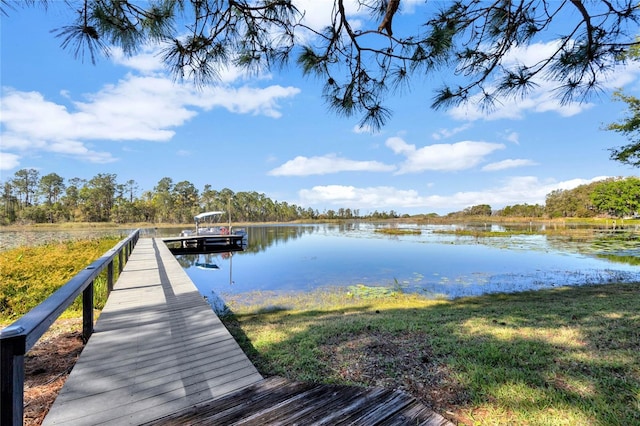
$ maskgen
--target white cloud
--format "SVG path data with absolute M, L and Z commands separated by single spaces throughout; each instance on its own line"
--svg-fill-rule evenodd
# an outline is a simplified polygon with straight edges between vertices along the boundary
M 516 132 L 510 132 L 503 137 L 508 141 L 513 143 L 517 145 L 519 145 L 519 134 Z
M 176 85 L 166 78 L 146 76 L 140 77 L 129 75 L 115 85 L 108 85 L 95 94 L 86 95 L 87 102 L 74 102 L 77 112 L 70 113 L 68 118 L 76 127 L 77 137 L 88 139 L 167 141 L 172 138 L 175 132 L 169 128 L 180 126 L 198 114 L 190 108 L 190 97 L 194 95 L 186 86 Z
M 593 182 L 600 181 L 612 178 L 612 176 L 598 176 L 587 180 L 587 179 L 578 178 L 560 182 L 557 184 L 553 184 L 554 186 L 553 190 L 557 189 L 564 190 L 569 190 L 578 187 L 578 186 L 588 184 Z M 552 191 L 547 191 L 550 192 Z
M 10 132 L 2 133 L 2 146 L 3 150 L 10 150 L 14 153 L 3 152 L 3 156 L 18 156 L 18 158 L 28 155 L 33 155 L 41 152 L 58 154 L 83 160 L 92 163 L 99 163 L 101 164 L 113 162 L 117 160 L 111 153 L 95 151 L 87 148 L 82 142 L 76 140 L 64 138 L 52 139 L 47 140 L 34 137 L 23 137 Z
M 388 186 L 366 187 L 359 188 L 352 186 L 335 185 L 317 186 L 299 191 L 300 204 L 317 208 L 353 206 L 353 208 L 366 209 L 393 210 L 401 212 L 410 211 L 417 213 L 437 212 L 441 214 L 462 210 L 467 207 L 480 204 L 490 204 L 494 210 L 508 205 L 521 204 L 544 204 L 546 195 L 557 189 L 571 189 L 583 184 L 604 179 L 607 177 L 597 177 L 590 179 L 575 179 L 558 182 L 551 179 L 543 180 L 533 176 L 525 176 L 511 178 L 503 182 L 500 186 L 487 188 L 479 191 L 463 191 L 445 195 L 431 194 L 420 194 L 417 190 L 409 189 L 400 189 Z
M 530 166 L 537 165 L 537 163 L 531 160 L 523 159 L 508 159 L 502 161 L 491 163 L 484 166 L 481 170 L 484 171 L 496 171 L 514 168 L 526 166 Z
M 162 59 L 161 47 L 156 45 L 146 45 L 148 46 L 143 46 L 140 52 L 134 55 L 130 56 L 125 55 L 121 47 L 112 46 L 110 49 L 110 58 L 115 64 L 124 66 L 128 68 L 136 70 L 144 74 L 150 74 L 160 72 L 164 70 L 165 66 Z
M 320 175 L 350 171 L 382 172 L 395 170 L 395 166 L 385 164 L 375 161 L 357 161 L 339 157 L 333 154 L 323 156 L 309 157 L 299 156 L 268 172 L 269 175 L 276 176 L 297 176 Z
M 216 107 L 223 107 L 229 111 L 235 113 L 243 114 L 262 115 L 274 118 L 278 118 L 282 116 L 278 102 L 284 99 L 293 97 L 300 93 L 300 89 L 291 86 L 287 87 L 283 87 L 278 85 L 274 85 L 266 88 L 240 87 L 242 88 L 222 87 L 212 88 L 207 91 L 208 96 L 196 95 L 192 93 L 194 105 L 200 106 L 206 110 Z
M 199 90 L 191 84 L 176 84 L 167 77 L 158 74 L 141 76 L 129 74 L 116 83 L 106 85 L 97 92 L 86 94 L 82 100 L 73 100 L 68 91 L 60 91 L 69 104 L 59 104 L 45 98 L 41 93 L 20 91 L 5 86 L 2 90 L 1 114 L 3 151 L 29 151 L 32 155 L 36 150 L 72 156 L 81 160 L 97 163 L 111 162 L 117 160 L 110 153 L 91 150 L 84 145 L 89 141 L 168 141 L 175 135 L 175 128 L 183 125 L 199 113 L 198 109 L 207 110 L 218 107 L 224 108 L 234 113 L 260 115 L 277 118 L 282 115 L 279 102 L 297 95 L 301 89 L 274 85 L 262 88 L 221 86 Z M 15 160 L 4 163 L 14 164 Z
M 550 82 L 547 81 L 542 83 L 527 97 L 523 99 L 517 98 L 498 99 L 493 107 L 488 109 L 482 108 L 480 101 L 481 95 L 472 96 L 469 101 L 451 109 L 447 112 L 453 119 L 468 121 L 485 120 L 490 121 L 502 119 L 523 119 L 527 113 L 533 112 L 535 113 L 554 112 L 564 117 L 571 117 L 593 107 L 593 103 L 583 102 L 585 103 L 571 102 L 563 105 L 554 90 L 555 86 Z
M 453 129 L 441 129 L 431 135 L 434 140 L 440 140 L 444 138 L 448 138 L 454 136 L 454 135 L 470 128 L 472 126 L 471 122 L 460 126 Z
M 0 151 L 0 170 L 10 170 L 16 168 L 20 165 L 20 159 L 21 157 L 15 154 L 9 153 L 4 152 Z
M 505 148 L 504 144 L 470 141 L 464 141 L 451 144 L 435 144 L 417 148 L 415 145 L 409 144 L 399 137 L 394 137 L 387 139 L 386 144 L 396 154 L 404 155 L 406 159 L 400 166 L 397 174 L 412 173 L 422 172 L 426 170 L 449 171 L 463 170 L 471 168 L 482 162 L 485 157 L 496 150 Z
M 406 208 L 423 206 L 424 201 L 424 197 L 420 197 L 417 191 L 413 190 L 401 190 L 391 187 L 384 186 L 378 187 L 357 188 L 353 186 L 333 185 L 326 186 L 316 186 L 310 189 L 304 189 L 298 192 L 304 206 L 305 205 L 313 205 L 350 206 L 358 206 L 358 208 L 368 208 L 372 209 L 377 208 L 398 209 L 402 207 Z

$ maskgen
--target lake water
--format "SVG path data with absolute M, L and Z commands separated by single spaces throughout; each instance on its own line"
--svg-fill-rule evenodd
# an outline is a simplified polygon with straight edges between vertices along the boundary
M 640 282 L 640 243 L 636 235 L 612 238 L 606 231 L 587 239 L 545 235 L 519 235 L 477 238 L 437 233 L 451 226 L 435 225 L 401 225 L 402 228 L 421 229 L 421 235 L 391 236 L 375 232 L 375 228 L 389 225 L 365 223 L 352 223 L 339 225 L 247 226 L 248 245 L 243 252 L 217 253 L 176 256 L 201 293 L 208 298 L 239 296 L 256 292 L 277 293 L 308 291 L 322 288 L 358 285 L 391 287 L 432 297 L 453 298 L 495 292 L 510 292 L 589 283 Z

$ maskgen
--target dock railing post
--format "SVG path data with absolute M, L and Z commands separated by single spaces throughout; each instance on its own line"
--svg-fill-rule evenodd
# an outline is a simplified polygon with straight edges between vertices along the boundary
M 6 425 L 19 426 L 23 424 L 24 384 L 24 355 L 26 352 L 26 337 L 23 333 L 22 328 L 13 330 L 8 326 L 9 330 L 5 329 L 0 333 L 3 337 L 0 349 L 0 359 L 1 364 L 0 371 L 1 388 L 0 403 L 1 408 L 0 413 L 0 425 Z
M 107 298 L 113 289 L 114 283 L 114 262 L 113 260 L 108 264 L 107 269 Z
M 93 321 L 94 317 L 93 313 L 94 307 L 94 280 L 83 290 L 82 296 L 83 314 L 83 335 L 82 333 L 83 341 L 86 343 L 90 337 L 93 331 Z
M 118 273 L 121 274 L 123 270 L 124 266 L 123 257 L 123 250 L 120 250 L 118 253 Z

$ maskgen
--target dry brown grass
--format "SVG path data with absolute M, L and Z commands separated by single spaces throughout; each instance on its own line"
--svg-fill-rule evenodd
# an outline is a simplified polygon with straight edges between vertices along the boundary
M 52 327 L 25 356 L 24 416 L 24 426 L 35 426 L 40 425 L 51 407 L 83 348 L 83 344 L 81 334 L 82 322 L 81 318 L 59 319 Z

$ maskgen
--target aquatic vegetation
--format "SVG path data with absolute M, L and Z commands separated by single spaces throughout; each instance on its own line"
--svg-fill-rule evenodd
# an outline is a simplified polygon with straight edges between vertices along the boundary
M 605 259 L 609 261 L 614 262 L 632 265 L 640 266 L 640 255 L 637 253 L 629 254 L 619 253 L 614 254 L 598 254 L 597 257 Z
M 355 285 L 347 287 L 347 297 L 353 297 L 363 299 L 379 298 L 393 296 L 397 295 L 402 293 L 402 290 L 398 282 L 396 280 L 396 285 L 392 287 L 378 286 L 369 286 L 362 284 Z
M 378 228 L 373 232 L 378 233 L 390 235 L 419 235 L 423 232 L 419 229 L 396 228 Z
M 537 235 L 541 233 L 539 231 L 519 230 L 501 230 L 497 231 L 493 230 L 475 229 L 469 229 L 455 228 L 453 229 L 439 229 L 432 231 L 437 234 L 452 234 L 458 236 L 466 236 L 478 238 L 503 237 L 514 235 Z

